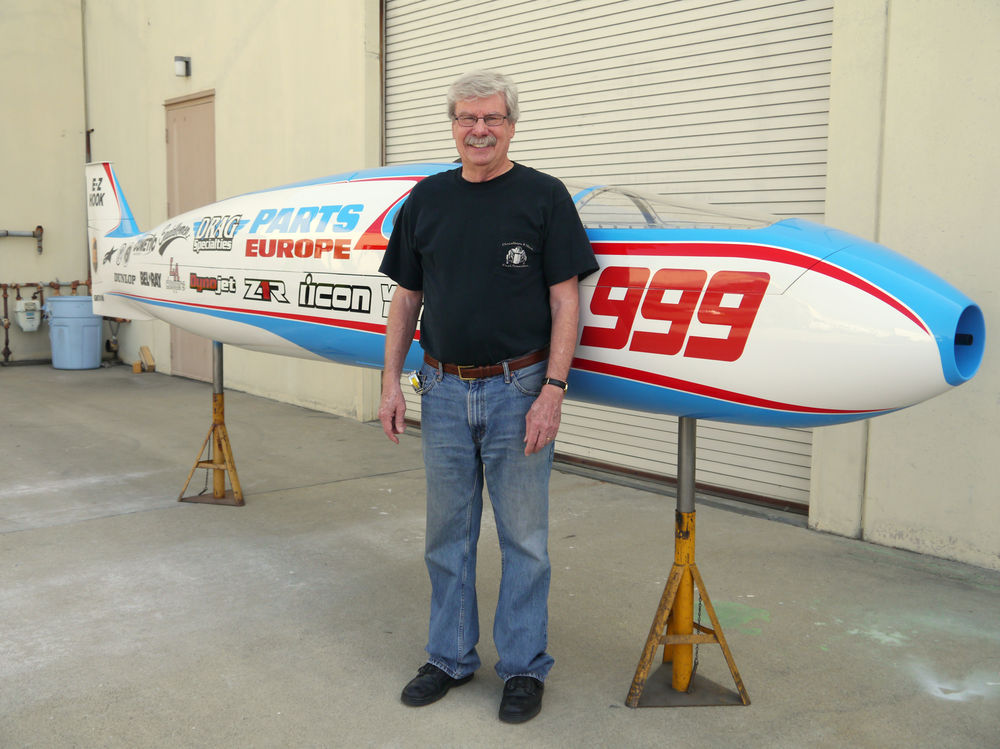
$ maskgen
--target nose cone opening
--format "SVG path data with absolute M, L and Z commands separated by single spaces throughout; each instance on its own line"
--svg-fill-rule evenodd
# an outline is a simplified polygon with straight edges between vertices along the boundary
M 947 378 L 950 384 L 958 385 L 972 378 L 976 373 L 979 367 L 983 356 L 985 345 L 985 322 L 981 309 L 975 305 L 969 305 L 964 309 L 959 318 L 956 327 L 953 345 L 956 382 L 951 377 Z

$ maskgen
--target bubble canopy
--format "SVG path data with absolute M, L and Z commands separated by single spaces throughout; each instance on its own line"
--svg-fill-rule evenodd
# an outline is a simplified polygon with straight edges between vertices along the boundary
M 585 227 L 589 229 L 610 228 L 663 229 L 757 229 L 767 227 L 780 220 L 776 217 L 680 200 L 653 194 L 647 194 L 620 186 L 607 186 L 589 187 L 565 183 L 572 196 Z

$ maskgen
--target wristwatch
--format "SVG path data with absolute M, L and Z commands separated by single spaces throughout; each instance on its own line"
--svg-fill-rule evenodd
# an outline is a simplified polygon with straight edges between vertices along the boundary
M 549 377 L 545 377 L 542 381 L 542 385 L 553 385 L 561 388 L 564 392 L 568 390 L 568 383 L 562 380 L 557 379 Z

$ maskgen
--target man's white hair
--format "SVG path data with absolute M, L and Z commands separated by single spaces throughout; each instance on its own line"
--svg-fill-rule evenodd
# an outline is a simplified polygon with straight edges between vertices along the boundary
M 517 86 L 510 77 L 498 72 L 486 70 L 476 70 L 465 74 L 456 80 L 449 88 L 447 96 L 448 114 L 450 119 L 454 118 L 457 102 L 472 99 L 489 97 L 499 93 L 503 95 L 506 105 L 508 121 L 512 124 L 517 122 L 519 117 L 518 96 Z

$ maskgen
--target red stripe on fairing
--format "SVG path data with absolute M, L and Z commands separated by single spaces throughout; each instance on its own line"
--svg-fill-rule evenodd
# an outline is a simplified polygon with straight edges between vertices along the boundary
M 112 174 L 110 163 L 104 162 L 102 165 L 103 167 L 115 196 L 116 202 L 119 208 L 119 222 L 108 234 L 118 231 L 121 227 L 124 217 L 121 207 L 121 202 L 120 197 L 117 192 L 117 186 Z
M 109 163 L 105 162 L 102 165 L 108 178 L 110 184 L 115 193 L 117 199 L 117 191 L 115 188 L 115 181 L 113 178 L 111 170 Z
M 138 295 L 122 292 L 115 292 L 115 294 L 139 302 L 157 302 L 177 308 L 194 308 L 254 315 L 259 315 L 302 322 L 306 322 L 385 335 L 386 331 L 386 325 L 359 321 L 340 319 L 334 319 L 317 316 L 286 313 L 267 310 L 261 310 L 186 302 Z M 419 340 L 419 330 L 414 333 L 414 340 Z
M 799 413 L 824 414 L 870 414 L 881 413 L 890 409 L 831 409 L 785 403 L 757 397 L 656 374 L 645 371 L 613 364 L 585 359 L 574 358 L 572 368 L 578 369 L 671 389 L 695 395 L 747 406 Z
M 927 334 L 931 335 L 930 330 L 914 312 L 896 298 L 853 273 L 816 257 L 785 248 L 742 243 L 704 242 L 652 243 L 595 241 L 592 245 L 596 255 L 633 256 L 734 257 L 786 264 L 817 272 L 852 286 L 876 298 L 892 307 L 912 321 Z
M 383 235 L 381 229 L 386 217 L 391 210 L 408 197 L 413 188 L 411 187 L 389 205 L 372 223 L 368 229 L 364 231 L 353 248 L 353 250 L 369 250 L 384 251 L 387 247 L 387 239 Z M 414 178 L 404 178 L 407 179 L 414 179 L 414 182 L 419 181 Z

